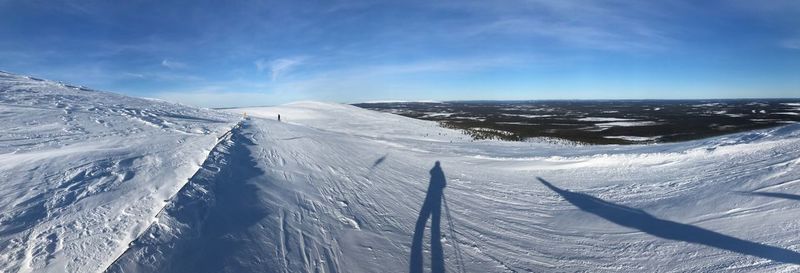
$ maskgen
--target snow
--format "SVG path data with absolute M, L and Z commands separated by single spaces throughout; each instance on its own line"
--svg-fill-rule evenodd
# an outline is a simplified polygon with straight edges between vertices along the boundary
M 486 121 L 486 118 L 470 117 L 455 117 L 452 119 L 467 120 L 471 120 L 483 122 Z
M 615 122 L 610 122 L 598 123 L 594 125 L 601 128 L 620 127 L 630 127 L 647 126 L 651 126 L 659 124 L 658 122 L 650 121 L 619 121 Z
M 470 127 L 469 130 L 477 132 L 483 132 L 494 133 L 507 136 L 512 136 L 515 134 L 514 133 L 507 131 L 490 128 L 482 127 Z
M 99 272 L 109 265 L 150 222 L 167 199 L 179 189 L 195 171 L 215 142 L 217 133 L 229 128 L 231 115 L 191 108 L 169 103 L 133 98 L 0 72 L 0 178 L 0 272 Z
M 800 269 L 800 239 L 796 235 L 800 202 L 800 124 L 686 142 L 665 144 L 569 146 L 540 142 L 472 141 L 458 131 L 440 127 L 435 123 L 333 103 L 301 102 L 278 106 L 229 109 L 225 113 L 92 91 L 76 90 L 53 83 L 3 74 L 0 100 L 3 131 L 0 149 L 1 174 L 0 272 L 404 272 L 440 266 L 452 272 L 795 272 Z M 244 111 L 250 119 L 239 120 Z
M 748 115 L 744 114 L 734 114 L 728 113 L 730 114 L 724 114 L 727 116 L 736 118 L 739 117 L 744 117 Z
M 412 101 L 406 100 L 373 100 L 369 101 L 361 102 L 363 103 L 368 104 L 387 103 L 427 103 L 438 104 L 443 103 L 442 101 L 432 100 L 419 100 L 415 101 L 411 100 Z
M 633 141 L 637 142 L 642 141 L 652 141 L 656 140 L 660 138 L 660 136 L 651 137 L 631 136 L 605 136 L 605 138 L 614 139 L 620 139 L 629 141 Z
M 538 123 L 522 122 L 494 122 L 497 124 L 515 125 L 539 125 Z
M 593 122 L 608 122 L 627 121 L 631 121 L 635 119 L 620 118 L 604 117 L 586 117 L 577 119 L 578 121 Z
M 448 117 L 456 113 L 444 113 L 432 112 L 428 112 L 423 116 L 420 118 L 431 118 L 442 117 L 440 118 Z
M 722 103 L 717 102 L 715 103 L 708 103 L 693 105 L 695 107 L 714 107 L 719 106 L 724 104 Z M 749 104 L 747 105 L 751 105 L 753 104 Z
M 358 136 L 370 137 L 391 136 L 396 136 L 400 138 L 417 139 L 422 139 L 442 142 L 456 139 L 463 136 L 456 130 L 442 128 L 434 122 L 412 119 L 393 114 L 377 112 L 349 105 L 307 101 L 293 103 L 272 107 L 260 107 L 229 109 L 225 110 L 235 114 L 245 113 L 250 116 L 266 119 L 276 120 L 279 113 L 283 122 L 291 124 L 303 124 L 308 126 L 346 133 Z M 325 124 L 336 124 L 340 126 L 332 127 Z
M 653 272 L 737 271 L 744 272 L 786 272 L 797 270 L 799 241 L 785 227 L 791 224 L 799 206 L 795 203 L 737 192 L 798 191 L 798 127 L 786 127 L 683 143 L 643 146 L 597 146 L 568 148 L 544 144 L 486 141 L 475 143 L 444 143 L 398 134 L 364 134 L 387 131 L 382 113 L 368 112 L 334 104 L 300 103 L 279 108 L 283 116 L 301 115 L 303 120 L 290 124 L 254 119 L 252 129 L 267 128 L 275 141 L 253 140 L 303 159 L 290 159 L 294 167 L 264 166 L 276 173 L 273 181 L 284 181 L 287 173 L 311 175 L 297 187 L 317 189 L 318 195 L 310 207 L 330 209 L 326 218 L 335 219 L 339 228 L 327 226 L 321 231 L 298 224 L 290 224 L 315 240 L 313 261 L 326 260 L 321 253 L 339 253 L 339 262 L 327 271 L 366 272 L 407 272 L 415 222 L 423 202 L 431 168 L 439 159 L 448 184 L 445 192 L 455 233 L 449 230 L 446 217 L 442 215 L 443 264 L 451 271 L 459 267 L 455 246 L 460 246 L 465 267 L 471 272 L 530 271 Z M 440 129 L 411 120 L 393 125 L 391 129 L 418 133 Z M 423 239 L 425 269 L 437 261 L 430 261 L 429 239 Z M 294 135 L 309 135 L 306 130 L 319 132 L 298 142 L 290 143 L 279 139 L 292 139 Z M 314 220 L 326 217 L 295 207 L 290 215 L 314 215 Z M 303 271 L 321 264 L 288 265 L 289 271 Z M 304 116 L 307 110 L 313 113 L 335 111 L 330 115 L 313 115 L 321 120 Z M 276 108 L 249 111 L 266 113 L 270 119 Z M 558 191 L 545 187 L 536 177 L 550 182 Z M 591 206 L 601 200 L 609 205 L 597 209 Z M 337 112 L 344 107 L 359 116 Z M 263 221 L 276 225 L 280 218 Z M 345 158 L 342 154 L 359 155 Z M 352 257 L 373 257 L 366 260 Z M 358 139 L 351 136 L 370 136 Z
M 538 118 L 542 118 L 553 117 L 553 115 L 541 115 L 523 114 L 501 114 L 505 116 L 519 117 L 535 119 Z

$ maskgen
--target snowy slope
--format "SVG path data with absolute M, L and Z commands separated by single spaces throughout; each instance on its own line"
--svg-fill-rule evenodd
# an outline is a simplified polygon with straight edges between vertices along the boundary
M 800 240 L 795 235 L 800 225 L 794 217 L 800 213 L 800 124 L 690 142 L 643 146 L 596 146 L 576 147 L 537 143 L 472 141 L 458 132 L 431 123 L 339 104 L 303 102 L 279 106 L 227 110 L 228 114 L 96 92 L 89 94 L 53 83 L 3 75 L 3 117 L 2 189 L 2 271 L 102 272 L 417 272 L 443 268 L 452 272 L 795 272 L 800 270 Z M 85 129 L 73 137 L 67 130 L 72 123 Z M 245 111 L 250 117 L 226 132 Z M 56 102 L 70 96 L 80 96 L 61 106 Z M 37 123 L 26 124 L 28 116 L 40 116 Z M 113 128 L 92 121 L 98 115 Z M 118 109 L 140 109 L 122 114 Z M 278 113 L 285 122 L 275 121 Z
M 0 72 L 0 272 L 96 272 L 104 270 L 150 223 L 165 203 L 193 174 L 216 142 L 216 138 L 232 126 L 237 118 L 227 114 L 159 101 L 134 98 L 43 80 Z
M 539 144 L 484 141 L 476 143 L 464 140 L 458 133 L 421 122 L 344 105 L 306 102 L 268 108 L 231 109 L 235 114 L 245 110 L 253 119 L 244 122 L 204 164 L 204 168 L 158 217 L 158 224 L 150 227 L 111 268 L 109 272 L 411 272 L 421 268 L 445 268 L 450 271 L 491 272 L 790 272 L 800 269 L 800 241 L 796 237 L 800 174 L 800 129 L 796 125 L 693 142 L 664 145 L 568 147 Z M 438 234 L 432 223 L 418 222 L 421 210 L 433 212 L 430 216 L 439 220 Z M 447 185 L 443 195 L 428 183 L 441 184 L 443 172 Z M 442 244 L 440 249 L 431 243 L 431 233 Z M 277 112 L 288 122 L 276 122 Z
M 252 107 L 232 109 L 228 109 L 229 112 L 254 116 L 269 119 L 277 119 L 278 114 L 282 116 L 282 121 L 291 124 L 299 124 L 362 137 L 379 137 L 390 136 L 394 138 L 425 140 L 439 142 L 459 140 L 463 141 L 471 139 L 455 131 L 442 128 L 436 123 L 428 121 L 407 118 L 402 116 L 368 110 L 349 105 L 309 101 L 302 101 L 271 107 Z

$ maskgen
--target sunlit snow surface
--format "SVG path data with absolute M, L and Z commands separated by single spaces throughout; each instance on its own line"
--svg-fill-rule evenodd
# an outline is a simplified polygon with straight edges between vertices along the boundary
M 800 221 L 796 220 L 800 209 L 800 127 L 793 125 L 690 142 L 655 145 L 599 146 L 578 147 L 528 142 L 471 141 L 469 137 L 429 122 L 337 104 L 303 102 L 274 107 L 229 109 L 230 115 L 102 93 L 92 93 L 80 103 L 86 107 L 111 99 L 121 101 L 114 108 L 155 108 L 209 120 L 169 121 L 187 126 L 157 127 L 124 115 L 112 121 L 123 129 L 143 126 L 141 132 L 97 137 L 75 137 L 67 145 L 49 144 L 54 137 L 44 135 L 21 142 L 3 132 L 2 177 L 2 264 L 7 271 L 37 271 L 68 272 L 380 272 L 403 272 L 442 267 L 451 272 L 792 272 L 800 270 Z M 20 92 L 9 89 L 13 80 L 3 79 L 3 127 L 24 127 L 26 115 L 48 116 L 55 124 L 61 115 L 78 116 L 83 111 L 65 113 L 58 107 L 34 110 L 21 109 Z M 74 169 L 139 156 L 150 158 L 107 168 L 109 173 L 122 173 L 106 180 L 72 174 Z M 45 200 L 44 213 L 32 213 L 34 221 L 16 208 L 37 206 L 29 200 Z M 57 195 L 76 190 L 87 197 L 59 199 Z M 250 118 L 224 134 L 245 111 Z M 122 151 L 112 154 L 101 143 L 110 143 Z M 74 95 L 83 91 L 50 87 Z M 191 133 L 194 128 L 206 128 L 209 134 Z M 443 193 L 428 184 L 440 185 L 447 181 Z M 106 129 L 86 129 L 93 136 Z M 134 174 L 126 181 L 125 169 Z M 59 187 L 65 179 L 71 186 Z
M 175 194 L 199 166 L 215 143 L 217 136 L 228 130 L 236 119 L 231 115 L 152 100 L 139 99 L 0 72 L 0 272 L 100 272 L 127 248 L 127 244 L 147 227 L 164 204 L 164 200 Z

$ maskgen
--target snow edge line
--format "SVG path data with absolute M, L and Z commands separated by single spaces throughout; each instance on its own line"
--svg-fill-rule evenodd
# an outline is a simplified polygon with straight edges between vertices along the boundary
M 165 209 L 183 189 L 189 185 L 192 180 L 202 169 L 203 165 L 209 158 L 212 153 L 219 148 L 220 144 L 231 139 L 235 130 L 239 129 L 243 124 L 244 120 L 239 121 L 218 137 L 213 147 L 209 150 L 198 169 L 194 172 L 190 178 L 188 178 L 168 200 L 159 210 L 153 218 L 153 220 L 142 229 L 136 236 L 132 236 L 131 240 L 127 242 L 124 251 L 120 252 L 111 262 L 107 264 L 101 272 L 108 272 L 108 269 L 116 263 L 123 255 L 129 251 L 132 243 L 137 240 L 149 230 L 160 216 L 161 216 Z

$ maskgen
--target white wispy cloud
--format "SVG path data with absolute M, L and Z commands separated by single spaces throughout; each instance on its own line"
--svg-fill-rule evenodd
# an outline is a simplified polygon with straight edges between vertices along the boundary
M 796 50 L 800 50 L 800 38 L 796 39 L 788 39 L 781 41 L 779 45 L 784 48 Z
M 390 64 L 374 65 L 367 65 L 339 71 L 345 74 L 354 75 L 366 75 L 370 76 L 383 75 L 397 75 L 417 73 L 456 72 L 478 71 L 486 69 L 515 66 L 517 65 L 534 62 L 534 60 L 518 57 L 514 58 L 510 57 L 487 57 L 483 58 L 436 59 L 411 62 Z
M 360 65 L 311 73 L 305 73 L 301 76 L 269 83 L 262 81 L 241 79 L 225 81 L 197 82 L 197 88 L 186 88 L 163 91 L 152 95 L 157 98 L 205 107 L 272 105 L 299 100 L 312 99 L 336 101 L 360 101 L 366 99 L 381 99 L 386 97 L 372 91 L 391 89 L 389 93 L 410 95 L 417 99 L 437 99 L 435 90 L 410 81 L 400 84 L 387 80 L 387 78 L 444 73 L 468 73 L 501 67 L 507 67 L 547 61 L 529 58 L 486 57 L 484 58 L 440 59 L 384 64 Z M 272 72 L 273 68 L 283 68 L 278 73 L 286 73 L 286 66 L 276 65 L 275 60 L 269 61 L 262 60 L 255 63 L 259 70 Z
M 310 93 L 300 92 L 288 92 L 269 83 L 241 79 L 233 80 L 206 82 L 189 87 L 165 90 L 150 95 L 155 98 L 182 103 L 195 106 L 204 107 L 220 107 L 253 106 L 275 105 L 291 101 L 307 99 Z
M 291 57 L 268 60 L 260 59 L 254 62 L 258 71 L 263 71 L 268 70 L 270 73 L 270 79 L 275 82 L 281 75 L 286 74 L 298 66 L 303 64 L 309 58 L 305 56 L 297 56 L 295 57 Z
M 412 81 L 396 80 L 405 77 L 429 77 L 442 74 L 448 74 L 465 77 L 487 70 L 520 66 L 551 65 L 549 60 L 530 57 L 514 56 L 516 57 L 495 57 L 440 59 L 421 60 L 398 63 L 359 65 L 343 68 L 312 73 L 274 84 L 267 90 L 285 92 L 285 94 L 300 95 L 318 99 L 339 101 L 343 100 L 358 101 L 365 99 L 382 98 L 381 94 L 402 94 L 410 96 L 414 96 L 418 99 L 437 99 L 434 89 L 417 80 Z
M 140 79 L 143 79 L 147 77 L 147 76 L 141 73 L 127 72 L 122 72 L 122 75 L 128 77 Z
M 469 1 L 465 4 L 446 5 L 444 9 L 455 9 L 473 15 L 474 20 L 462 27 L 454 27 L 453 35 L 460 35 L 468 37 L 477 36 L 486 39 L 482 36 L 502 35 L 516 39 L 539 38 L 545 42 L 549 41 L 568 46 L 603 50 L 622 51 L 639 51 L 660 50 L 671 47 L 679 41 L 668 25 L 661 23 L 669 18 L 672 12 L 689 8 L 676 4 L 655 4 L 649 1 L 645 4 L 634 1 L 626 3 L 612 3 L 608 1 L 556 1 L 536 0 L 512 1 L 502 4 L 478 1 Z
M 186 64 L 181 62 L 173 61 L 167 59 L 163 59 L 161 63 L 161 66 L 171 69 L 182 69 L 187 67 L 187 65 Z

